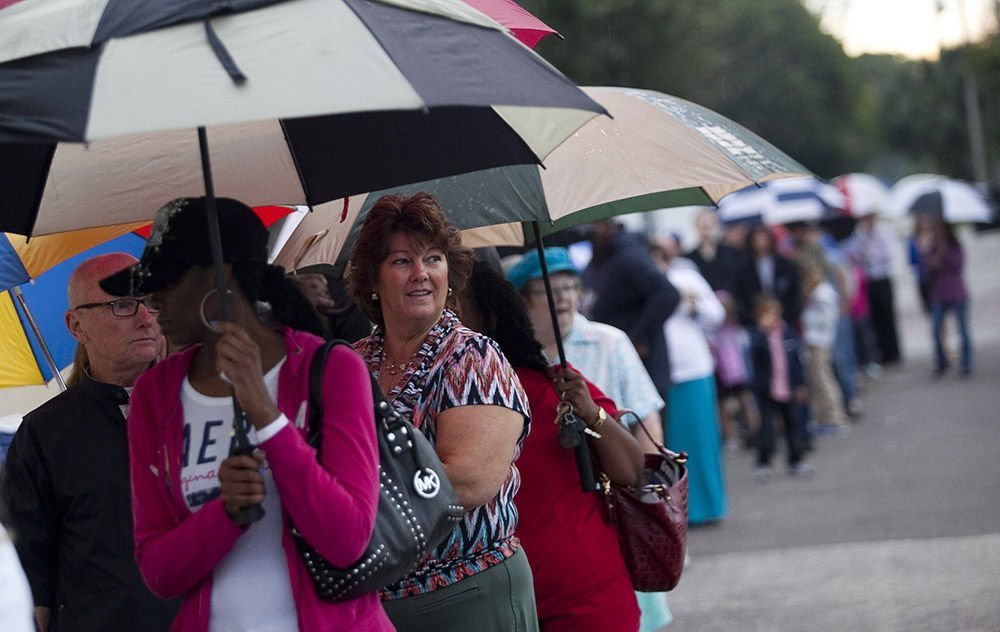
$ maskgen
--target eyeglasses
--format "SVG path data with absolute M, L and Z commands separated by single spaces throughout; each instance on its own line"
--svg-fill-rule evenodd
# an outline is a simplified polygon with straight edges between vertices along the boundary
M 551 287 L 553 296 L 568 295 L 578 292 L 580 289 L 580 285 L 577 281 L 572 283 L 558 284 L 553 284 Z M 542 297 L 546 296 L 546 292 L 544 286 L 531 288 L 528 293 L 534 297 Z
M 137 298 L 119 298 L 111 301 L 91 303 L 80 305 L 72 309 L 88 309 L 106 306 L 110 307 L 113 315 L 117 317 L 130 317 L 136 314 L 140 304 L 144 305 L 149 313 L 158 313 L 158 309 L 152 306 L 150 296 Z

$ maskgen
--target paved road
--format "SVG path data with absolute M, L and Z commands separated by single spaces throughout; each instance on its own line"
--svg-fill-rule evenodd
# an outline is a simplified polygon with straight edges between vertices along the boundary
M 810 481 L 777 476 L 764 485 L 752 477 L 753 459 L 749 453 L 728 454 L 726 462 L 731 507 L 729 517 L 718 525 L 693 529 L 688 537 L 692 561 L 669 600 L 675 619 L 666 632 L 761 631 L 1000 632 L 1000 234 L 964 238 L 970 261 L 976 370 L 968 380 L 951 375 L 935 381 L 930 377 L 931 351 L 927 322 L 916 306 L 909 276 L 897 283 L 906 363 L 865 386 L 866 414 L 846 437 L 822 437 L 811 459 L 817 474 Z

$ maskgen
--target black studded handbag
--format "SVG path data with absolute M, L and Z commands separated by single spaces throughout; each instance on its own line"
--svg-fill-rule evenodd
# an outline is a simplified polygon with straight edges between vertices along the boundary
M 347 568 L 337 568 L 320 555 L 294 528 L 292 532 L 297 549 L 302 556 L 320 599 L 332 602 L 348 600 L 379 589 L 400 579 L 415 568 L 433 549 L 443 541 L 462 518 L 465 511 L 447 477 L 443 466 L 430 442 L 386 401 L 374 376 L 371 377 L 379 455 L 380 494 L 375 527 L 366 551 L 356 563 Z M 335 339 L 315 352 L 310 369 L 308 442 L 316 448 L 318 459 L 322 427 L 322 378 L 327 356 L 332 345 L 349 343 Z

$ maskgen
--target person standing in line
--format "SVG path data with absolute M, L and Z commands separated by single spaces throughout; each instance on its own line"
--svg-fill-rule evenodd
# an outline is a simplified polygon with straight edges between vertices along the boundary
M 128 427 L 135 530 L 135 556 L 144 579 L 158 595 L 183 598 L 172 631 L 249 630 L 260 632 L 339 630 L 386 632 L 393 630 L 375 591 L 334 603 L 321 598 L 293 538 L 293 528 L 330 564 L 343 568 L 356 563 L 368 545 L 375 522 L 379 496 L 378 453 L 370 378 L 360 357 L 343 344 L 330 349 L 324 369 L 321 444 L 318 451 L 306 441 L 311 360 L 324 343 L 319 314 L 279 267 L 268 264 L 267 231 L 250 207 L 232 198 L 216 198 L 222 250 L 224 290 L 231 310 L 224 319 L 209 233 L 206 197 L 174 199 L 157 212 L 150 239 L 139 263 L 100 281 L 109 294 L 151 293 L 161 331 L 176 351 L 137 380 Z M 252 505 L 264 510 L 255 518 L 243 512 Z
M 686 254 L 686 258 L 696 265 L 701 275 L 715 292 L 725 291 L 732 297 L 743 322 L 749 321 L 754 290 L 751 272 L 752 267 L 750 259 L 743 249 L 743 243 L 737 248 L 724 242 L 717 211 L 711 209 L 705 209 L 698 213 L 695 219 L 695 225 L 699 238 L 699 244 Z
M 754 296 L 764 292 L 772 294 L 780 301 L 782 309 L 782 319 L 793 327 L 797 327 L 803 303 L 800 277 L 794 263 L 777 252 L 776 239 L 770 229 L 763 225 L 752 227 L 747 236 L 747 249 L 752 259 L 752 274 L 754 287 Z
M 907 243 L 908 261 L 913 271 L 922 309 L 927 314 L 931 313 L 929 281 L 925 262 L 921 253 L 928 253 L 934 238 L 934 217 L 927 213 L 922 213 L 915 216 L 914 221 L 913 232 Z
M 788 225 L 791 241 L 793 259 L 802 278 L 803 292 L 808 310 L 811 291 L 817 291 L 819 287 L 809 288 L 806 279 L 808 273 L 817 272 L 835 292 L 838 300 L 838 310 L 833 341 L 829 353 L 838 388 L 837 399 L 843 402 L 842 407 L 851 418 L 860 417 L 861 407 L 857 377 L 857 358 L 855 354 L 851 310 L 857 289 L 852 272 L 852 265 L 831 236 L 825 233 L 815 223 L 798 222 Z M 804 332 L 807 327 L 803 312 L 801 326 Z M 819 291 L 825 296 L 829 294 L 824 289 Z
M 942 375 L 950 366 L 942 339 L 943 321 L 947 312 L 952 311 L 956 318 L 961 350 L 959 370 L 961 376 L 968 376 L 973 369 L 972 345 L 968 317 L 969 294 L 963 276 L 965 257 L 963 248 L 956 236 L 953 227 L 940 218 L 933 218 L 931 226 L 931 239 L 926 251 L 921 254 L 921 260 L 925 262 L 928 279 L 928 290 L 932 319 L 932 331 L 934 342 L 936 362 L 934 372 L 935 377 Z
M 681 296 L 653 261 L 648 241 L 644 235 L 624 231 L 614 219 L 595 223 L 593 237 L 594 255 L 582 276 L 584 286 L 592 290 L 595 296 L 590 315 L 593 319 L 625 331 L 635 347 L 661 397 L 665 400 L 670 387 L 670 359 L 666 341 L 662 334 L 662 325 L 678 306 Z
M 131 390 L 138 376 L 155 363 L 161 348 L 160 332 L 148 297 L 118 298 L 102 290 L 98 281 L 137 262 L 127 253 L 108 253 L 83 261 L 70 276 L 68 291 L 70 309 L 64 314 L 67 328 L 86 353 L 77 383 L 25 416 L 9 448 L 2 489 L 16 536 L 16 547 L 33 593 L 39 631 L 75 630 L 168 630 L 178 606 L 155 597 L 143 581 L 135 560 L 126 423 Z
M 531 295 L 519 294 L 498 269 L 485 262 L 476 262 L 467 291 L 462 294 L 463 322 L 494 339 L 516 370 L 530 402 L 534 423 L 517 463 L 523 479 L 517 498 L 519 518 L 517 529 L 532 568 L 540 629 L 544 632 L 638 632 L 641 616 L 615 528 L 607 519 L 603 495 L 582 490 L 574 451 L 559 444 L 558 408 L 566 401 L 594 433 L 583 435 L 592 450 L 594 467 L 617 484 L 635 485 L 641 476 L 643 457 L 638 442 L 616 420 L 616 405 L 571 365 L 565 369 L 551 366 L 535 336 L 525 303 L 538 300 Z
M 800 264 L 806 298 L 806 304 L 801 316 L 802 338 L 806 348 L 810 407 L 821 434 L 843 434 L 847 429 L 847 420 L 842 396 L 834 375 L 831 355 L 835 342 L 839 316 L 840 297 L 828 280 L 823 261 L 803 259 Z
M 864 270 L 869 302 L 870 316 L 879 357 L 878 362 L 884 365 L 892 365 L 901 362 L 901 355 L 897 331 L 892 273 L 892 264 L 896 239 L 889 228 L 877 223 L 876 215 L 872 214 L 860 219 L 854 233 L 844 244 L 845 251 L 859 263 Z
M 630 429 L 645 454 L 657 451 L 650 439 L 663 444 L 662 412 L 664 403 L 627 334 L 608 324 L 589 320 L 580 312 L 581 288 L 580 272 L 564 248 L 552 247 L 544 249 L 544 256 L 549 273 L 559 328 L 567 361 L 584 375 L 612 401 L 633 411 L 650 436 L 635 423 Z M 521 295 L 536 336 L 549 363 L 558 362 L 557 345 L 537 251 L 529 251 L 507 273 L 508 278 Z M 646 632 L 663 627 L 673 620 L 665 593 L 635 593 L 641 611 L 640 630 Z
M 725 291 L 717 291 L 716 294 L 725 311 L 724 321 L 713 333 L 710 339 L 710 345 L 716 365 L 716 375 L 719 392 L 719 405 L 720 425 L 727 450 L 736 452 L 742 445 L 748 447 L 756 445 L 759 420 L 757 405 L 750 387 L 752 376 L 749 353 L 750 337 L 746 327 L 742 326 L 735 299 Z
M 662 442 L 661 410 L 664 403 L 629 338 L 623 331 L 607 324 L 589 320 L 579 311 L 582 288 L 579 270 L 564 247 L 548 247 L 544 252 L 555 304 L 558 324 L 567 361 L 579 370 L 616 404 L 633 411 L 656 440 Z M 540 262 L 536 250 L 524 254 L 507 273 L 507 278 L 523 297 L 536 337 L 543 347 L 543 351 L 550 364 L 558 361 L 557 343 L 544 287 Z M 632 431 L 646 453 L 656 451 L 643 431 L 636 426 Z
M 771 477 L 771 460 L 776 449 L 775 426 L 775 414 L 781 415 L 785 434 L 788 468 L 791 476 L 810 475 L 814 469 L 804 459 L 807 448 L 805 405 L 808 395 L 801 359 L 801 344 L 789 325 L 782 320 L 781 302 L 772 294 L 763 292 L 755 301 L 754 310 L 756 325 L 751 331 L 751 357 L 753 368 L 753 390 L 758 402 L 760 418 L 755 476 L 763 483 Z
M 695 456 L 688 462 L 689 496 L 688 519 L 692 525 L 717 522 L 728 514 L 728 500 L 723 469 L 722 448 L 715 381 L 715 365 L 708 339 L 709 334 L 724 323 L 725 311 L 712 289 L 693 266 L 676 265 L 680 249 L 676 237 L 667 237 L 654 242 L 654 257 L 671 283 L 682 294 L 681 304 L 663 325 L 662 332 L 671 351 L 671 387 L 667 399 L 668 414 L 664 434 L 671 449 Z
M 432 195 L 422 192 L 411 195 L 397 194 L 380 197 L 368 213 L 351 255 L 349 287 L 355 302 L 376 327 L 372 335 L 354 344 L 394 408 L 426 435 L 436 451 L 466 513 L 448 537 L 409 574 L 382 590 L 383 606 L 399 631 L 500 632 L 534 632 L 538 627 L 531 569 L 515 532 L 518 517 L 513 498 L 521 482 L 514 462 L 528 433 L 530 410 L 527 397 L 516 374 L 493 340 L 464 326 L 455 311 L 471 270 L 473 253 L 462 245 L 459 232 L 448 224 L 444 211 Z

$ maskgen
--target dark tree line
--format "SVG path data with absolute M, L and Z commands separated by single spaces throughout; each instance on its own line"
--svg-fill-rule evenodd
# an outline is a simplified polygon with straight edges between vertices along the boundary
M 566 39 L 547 38 L 536 50 L 580 85 L 611 85 L 653 89 L 685 98 L 716 110 L 755 131 L 824 178 L 852 171 L 870 171 L 892 180 L 912 172 L 929 171 L 974 180 L 963 97 L 964 73 L 971 72 L 976 78 L 989 165 L 1000 165 L 1000 38 L 944 52 L 938 62 L 914 61 L 888 55 L 848 57 L 837 40 L 820 30 L 819 18 L 795 0 L 520 0 L 520 4 L 559 31 Z M 990 175 L 995 185 L 1000 177 L 995 167 Z

